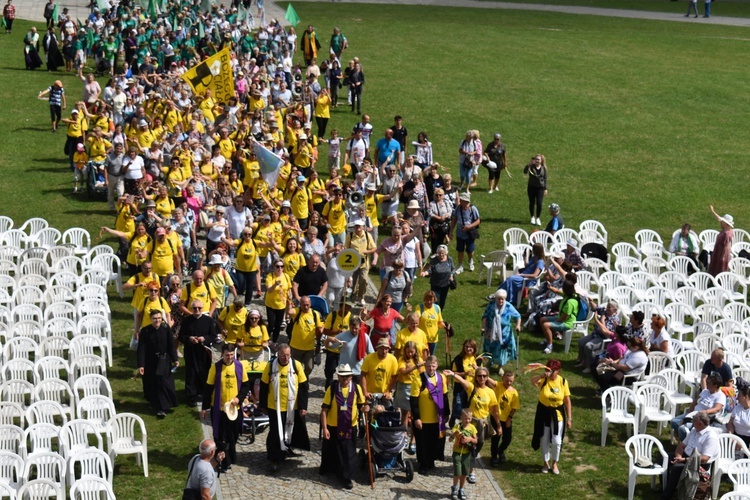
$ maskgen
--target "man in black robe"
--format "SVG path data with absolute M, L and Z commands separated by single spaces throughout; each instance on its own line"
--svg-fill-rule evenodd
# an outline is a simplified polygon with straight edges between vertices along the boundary
M 207 375 L 211 365 L 212 359 L 211 347 L 217 338 L 217 331 L 215 322 L 208 314 L 203 314 L 201 301 L 195 300 L 191 305 L 193 314 L 184 318 L 180 328 L 179 340 L 184 346 L 185 376 L 185 392 L 189 406 L 196 406 L 201 399 L 206 386 Z
M 166 412 L 177 405 L 177 399 L 172 370 L 172 366 L 179 366 L 177 352 L 172 339 L 171 331 L 165 322 L 161 310 L 155 309 L 150 313 L 151 325 L 142 328 L 140 332 L 137 352 L 138 372 L 142 377 L 145 396 L 158 418 L 162 419 L 166 417 Z
M 58 67 L 64 66 L 64 60 L 59 48 L 58 41 L 54 27 L 50 27 L 44 37 L 42 43 L 44 51 L 46 55 L 46 63 L 48 71 L 57 71 Z

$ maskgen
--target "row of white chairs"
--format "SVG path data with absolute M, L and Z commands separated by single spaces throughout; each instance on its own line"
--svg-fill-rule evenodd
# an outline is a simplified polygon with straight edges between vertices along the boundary
M 23 418 L 15 410 L 17 404 L 19 409 L 28 411 L 34 404 L 50 402 L 58 404 L 69 418 L 74 418 L 76 408 L 82 399 L 92 395 L 104 396 L 113 401 L 113 391 L 106 376 L 99 373 L 88 373 L 80 375 L 72 381 L 63 370 L 68 366 L 61 358 L 49 359 L 45 358 L 46 362 L 57 365 L 54 369 L 46 369 L 38 364 L 33 371 L 20 371 L 16 369 L 17 378 L 5 378 L 0 385 L 0 389 L 8 381 L 7 392 L 9 399 L 0 403 L 0 405 L 12 405 L 3 411 L 8 411 L 8 419 Z M 23 404 L 29 399 L 33 402 L 27 406 Z M 13 381 L 27 382 L 19 384 Z M 4 421 L 0 415 L 0 422 Z M 33 378 L 33 382 L 28 379 Z
M 76 227 L 70 228 L 61 233 L 59 230 L 49 226 L 47 222 L 41 219 L 37 226 L 28 230 L 20 228 L 18 229 L 10 229 L 0 232 L 0 245 L 14 247 L 27 248 L 42 247 L 47 248 L 59 245 L 68 245 L 75 249 L 75 253 L 85 254 L 91 246 L 91 237 L 89 232 L 82 228 Z

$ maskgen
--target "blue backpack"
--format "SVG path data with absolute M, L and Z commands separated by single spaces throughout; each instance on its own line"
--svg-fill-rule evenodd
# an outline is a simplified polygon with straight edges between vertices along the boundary
M 575 297 L 578 302 L 579 308 L 578 306 L 578 311 L 576 321 L 584 321 L 587 319 L 589 312 L 589 307 L 588 300 L 582 299 L 576 293 Z

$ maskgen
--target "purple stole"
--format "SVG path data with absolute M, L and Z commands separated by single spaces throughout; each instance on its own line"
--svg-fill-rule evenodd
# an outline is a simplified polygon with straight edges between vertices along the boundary
M 338 438 L 344 440 L 351 440 L 353 435 L 352 416 L 354 398 L 356 391 L 356 387 L 350 380 L 349 385 L 349 393 L 345 402 L 344 397 L 339 383 L 335 381 L 335 400 L 338 408 L 337 433 Z
M 436 371 L 436 377 L 437 383 L 433 386 L 428 375 L 424 374 L 425 385 L 433 401 L 437 407 L 439 430 L 441 434 L 447 430 L 447 416 L 445 415 L 443 387 L 443 378 Z
M 216 375 L 215 376 L 213 403 L 211 409 L 211 414 L 214 437 L 218 438 L 220 435 L 219 433 L 221 405 L 221 377 L 224 365 L 223 360 L 221 360 L 215 364 Z M 243 365 L 238 361 L 234 359 L 235 370 L 237 381 L 238 394 L 242 383 L 242 375 Z

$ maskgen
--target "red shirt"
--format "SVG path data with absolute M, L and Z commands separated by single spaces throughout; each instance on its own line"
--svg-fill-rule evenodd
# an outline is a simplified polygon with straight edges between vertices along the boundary
M 8 4 L 6 4 L 4 8 L 3 13 L 4 17 L 11 20 L 15 19 L 15 6 Z
M 389 308 L 387 315 L 383 314 L 380 308 L 374 308 L 369 314 L 374 321 L 374 330 L 383 333 L 389 333 L 395 320 L 402 318 L 400 314 L 393 309 Z

